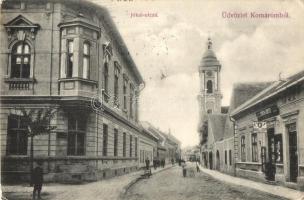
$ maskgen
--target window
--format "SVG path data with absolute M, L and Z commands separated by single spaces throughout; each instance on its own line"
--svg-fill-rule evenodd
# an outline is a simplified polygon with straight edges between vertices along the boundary
M 133 102 L 134 88 L 132 84 L 130 84 L 130 118 L 133 118 Z
M 241 139 L 241 161 L 244 162 L 246 161 L 245 146 L 245 136 L 242 136 Z
M 208 80 L 207 83 L 207 93 L 213 93 L 213 84 L 211 80 Z
M 27 150 L 28 138 L 26 132 L 27 134 L 27 128 L 26 124 L 25 124 L 22 116 L 14 115 L 10 115 L 8 118 L 8 123 L 7 142 L 7 154 L 10 155 L 27 155 Z
M 229 150 L 229 164 L 231 167 L 232 163 L 232 152 L 233 151 Z
M 137 157 L 137 140 L 139 139 L 135 138 L 135 157 Z
M 258 162 L 258 154 L 257 139 L 257 135 L 258 134 L 254 133 L 252 135 L 252 162 Z
M 73 75 L 73 57 L 74 47 L 73 43 L 74 44 L 72 40 L 68 40 L 67 45 L 68 52 L 67 53 L 67 71 L 66 76 L 67 78 L 71 78 Z
M 276 159 L 276 163 L 282 163 L 283 161 L 283 147 L 282 134 L 278 134 L 276 135 L 275 136 L 275 145 Z
M 118 67 L 117 68 L 117 64 L 115 67 L 114 74 L 114 105 L 118 107 L 119 107 L 119 75 L 120 71 Z
M 118 130 L 116 129 L 114 129 L 114 156 L 117 156 L 118 155 L 117 151 L 118 147 Z
M 126 133 L 123 133 L 123 157 L 126 157 Z
M 227 151 L 225 149 L 225 163 L 227 166 Z
M 107 156 L 107 152 L 108 140 L 108 126 L 105 124 L 103 124 L 103 156 Z
M 90 69 L 90 45 L 88 43 L 84 43 L 83 48 L 83 78 L 85 79 L 89 79 Z
M 30 78 L 30 60 L 31 56 L 30 52 L 30 48 L 28 44 L 24 42 L 20 43 L 15 44 L 12 50 L 11 71 L 11 78 Z
M 84 120 L 75 117 L 75 114 L 73 114 L 69 116 L 68 121 L 68 155 L 84 155 L 85 141 L 85 134 L 86 124 Z
M 132 135 L 130 135 L 130 150 L 129 154 L 130 152 L 130 157 L 132 157 L 132 138 L 133 140 Z
M 124 94 L 123 99 L 123 108 L 126 109 L 127 109 L 127 79 L 124 78 L 123 91 L 123 96 Z

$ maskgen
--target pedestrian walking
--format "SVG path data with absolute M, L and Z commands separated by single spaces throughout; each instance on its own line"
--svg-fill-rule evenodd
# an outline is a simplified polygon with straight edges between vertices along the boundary
M 145 162 L 146 166 L 146 170 L 149 170 L 150 162 L 148 158 L 146 158 Z
M 171 162 L 173 166 L 174 164 L 174 159 L 172 157 Z
M 34 169 L 32 175 L 32 182 L 34 186 L 33 191 L 33 199 L 35 200 L 36 198 L 36 192 L 37 194 L 38 199 L 41 199 L 41 193 L 43 182 L 43 175 L 42 162 L 38 161 L 37 164 L 37 165 Z
M 182 169 L 183 178 L 184 177 L 186 177 L 186 164 L 187 163 L 183 162 L 181 163 Z
M 200 163 L 196 162 L 196 166 L 197 172 L 200 172 L 199 164 Z

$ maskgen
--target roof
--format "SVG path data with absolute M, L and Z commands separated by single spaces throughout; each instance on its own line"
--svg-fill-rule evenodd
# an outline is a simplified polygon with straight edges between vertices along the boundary
M 231 116 L 234 116 L 243 112 L 254 106 L 267 100 L 295 85 L 299 83 L 304 81 L 304 70 L 296 74 L 287 78 L 287 79 L 274 82 L 269 86 L 241 105 L 236 108 L 231 114 Z
M 225 126 L 228 115 L 226 114 L 209 114 L 208 117 L 208 122 L 210 127 L 212 131 L 211 131 L 214 137 L 215 142 L 216 141 L 219 141 L 223 139 L 224 137 Z
M 230 113 L 239 106 L 263 90 L 270 85 L 271 85 L 272 82 L 249 82 L 247 83 L 238 83 L 234 84 L 231 98 L 230 103 Z
M 104 7 L 88 1 L 86 0 L 44 0 L 43 2 L 50 2 L 57 3 L 68 4 L 69 8 L 72 5 L 76 5 L 75 9 L 84 10 L 82 9 L 88 10 L 93 13 L 101 19 L 102 19 L 104 23 L 103 23 L 107 28 L 111 37 L 113 37 L 113 42 L 116 42 L 117 46 L 121 51 L 120 54 L 123 58 L 126 63 L 130 66 L 130 70 L 134 73 L 135 78 L 138 83 L 144 83 L 144 81 L 134 61 L 131 56 L 129 51 L 116 26 L 108 10 Z M 6 2 L 18 2 L 22 1 L 27 2 L 41 2 L 43 1 L 41 0 L 7 0 L 2 3 L 1 7 L 3 10 L 3 6 L 4 8 Z

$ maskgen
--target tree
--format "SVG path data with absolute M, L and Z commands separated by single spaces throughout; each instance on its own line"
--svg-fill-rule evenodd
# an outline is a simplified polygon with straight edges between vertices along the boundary
M 26 108 L 22 107 L 20 108 L 15 108 L 15 111 L 19 111 L 19 113 L 22 117 L 22 120 L 26 127 L 26 131 L 27 137 L 30 137 L 30 173 L 31 175 L 33 171 L 34 151 L 33 141 L 35 136 L 45 134 L 49 134 L 57 127 L 55 126 L 51 126 L 50 122 L 53 118 L 54 117 L 57 110 L 55 107 L 41 108 Z M 30 183 L 32 186 L 32 179 L 31 177 L 31 183 Z

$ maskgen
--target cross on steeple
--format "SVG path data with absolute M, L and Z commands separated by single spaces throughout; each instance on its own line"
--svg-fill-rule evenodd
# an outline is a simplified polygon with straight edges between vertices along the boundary
M 208 46 L 208 49 L 211 49 L 212 47 L 212 41 L 210 37 L 208 37 L 208 44 L 207 42 Z

